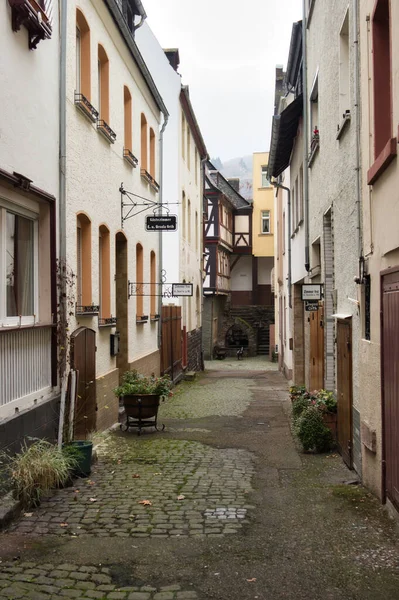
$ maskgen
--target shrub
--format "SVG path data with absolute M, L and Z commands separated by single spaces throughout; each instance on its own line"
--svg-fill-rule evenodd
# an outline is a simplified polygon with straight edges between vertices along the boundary
M 34 506 L 40 503 L 41 498 L 54 488 L 62 486 L 68 481 L 71 472 L 76 466 L 76 457 L 66 454 L 56 446 L 44 440 L 37 440 L 29 446 L 25 443 L 20 453 L 8 458 L 7 467 L 16 497 L 25 507 Z
M 122 385 L 114 389 L 115 395 L 119 397 L 123 396 L 141 394 L 155 394 L 161 396 L 167 396 L 171 395 L 171 388 L 173 384 L 168 374 L 161 377 L 156 377 L 153 375 L 147 377 L 138 373 L 135 369 L 124 373 L 122 381 Z
M 296 434 L 302 445 L 304 452 L 315 450 L 318 452 L 324 452 L 330 450 L 333 444 L 333 440 L 331 432 L 324 424 L 321 411 L 315 406 L 308 406 L 300 415 L 296 422 L 295 428 Z
M 335 413 L 337 412 L 337 401 L 333 393 L 333 392 L 322 389 L 315 392 L 315 405 L 321 409 L 326 412 Z
M 289 387 L 289 392 L 292 403 L 293 402 L 297 399 L 305 394 L 309 394 L 308 393 L 305 386 L 294 386 L 296 385 Z
M 298 418 L 300 417 L 304 410 L 310 406 L 310 401 L 309 397 L 305 396 L 299 396 L 293 401 L 292 406 L 292 416 L 294 424 L 295 424 Z

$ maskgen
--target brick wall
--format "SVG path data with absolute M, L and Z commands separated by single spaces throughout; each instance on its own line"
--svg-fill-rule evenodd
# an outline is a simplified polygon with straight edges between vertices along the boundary
M 161 375 L 160 374 L 160 353 L 158 349 L 156 351 L 137 360 L 130 363 L 128 368 L 131 370 L 136 370 L 140 373 L 147 376 L 153 373 L 157 376 Z
M 187 340 L 187 351 L 188 357 L 187 370 L 192 371 L 199 371 L 203 370 L 202 349 L 202 328 L 198 328 L 188 333 Z
M 118 399 L 113 392 L 114 388 L 118 386 L 119 382 L 119 369 L 114 369 L 114 370 L 96 379 L 96 390 L 97 408 L 96 431 L 104 431 L 118 421 L 118 409 L 119 403 Z

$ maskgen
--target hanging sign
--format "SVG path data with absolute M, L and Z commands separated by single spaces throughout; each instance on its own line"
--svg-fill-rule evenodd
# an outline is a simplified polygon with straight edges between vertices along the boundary
M 302 296 L 302 301 L 317 301 L 322 299 L 322 284 L 302 284 L 301 288 Z
M 146 216 L 146 231 L 157 231 L 155 232 L 164 231 L 177 231 L 177 215 L 153 215 L 151 216 Z
M 172 296 L 193 296 L 193 284 L 191 283 L 176 283 L 172 284 Z
M 305 301 L 305 311 L 310 312 L 316 312 L 318 309 L 319 308 L 318 301 Z

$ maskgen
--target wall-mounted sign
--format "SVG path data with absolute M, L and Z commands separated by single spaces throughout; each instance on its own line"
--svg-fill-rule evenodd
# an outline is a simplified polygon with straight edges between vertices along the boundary
M 151 216 L 146 216 L 146 230 L 149 231 L 177 231 L 177 215 L 153 215 Z
M 301 298 L 303 302 L 307 300 L 312 301 L 317 301 L 322 299 L 322 284 L 302 284 L 301 289 L 302 296 Z
M 318 301 L 305 301 L 305 311 L 311 312 L 315 312 L 317 311 L 319 307 L 318 305 Z
M 172 296 L 193 296 L 193 284 L 191 283 L 176 283 L 172 284 Z

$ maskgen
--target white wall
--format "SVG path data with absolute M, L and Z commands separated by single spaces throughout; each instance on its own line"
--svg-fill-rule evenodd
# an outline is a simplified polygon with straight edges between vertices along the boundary
M 252 291 L 252 256 L 245 256 L 241 256 L 231 272 L 231 291 Z

